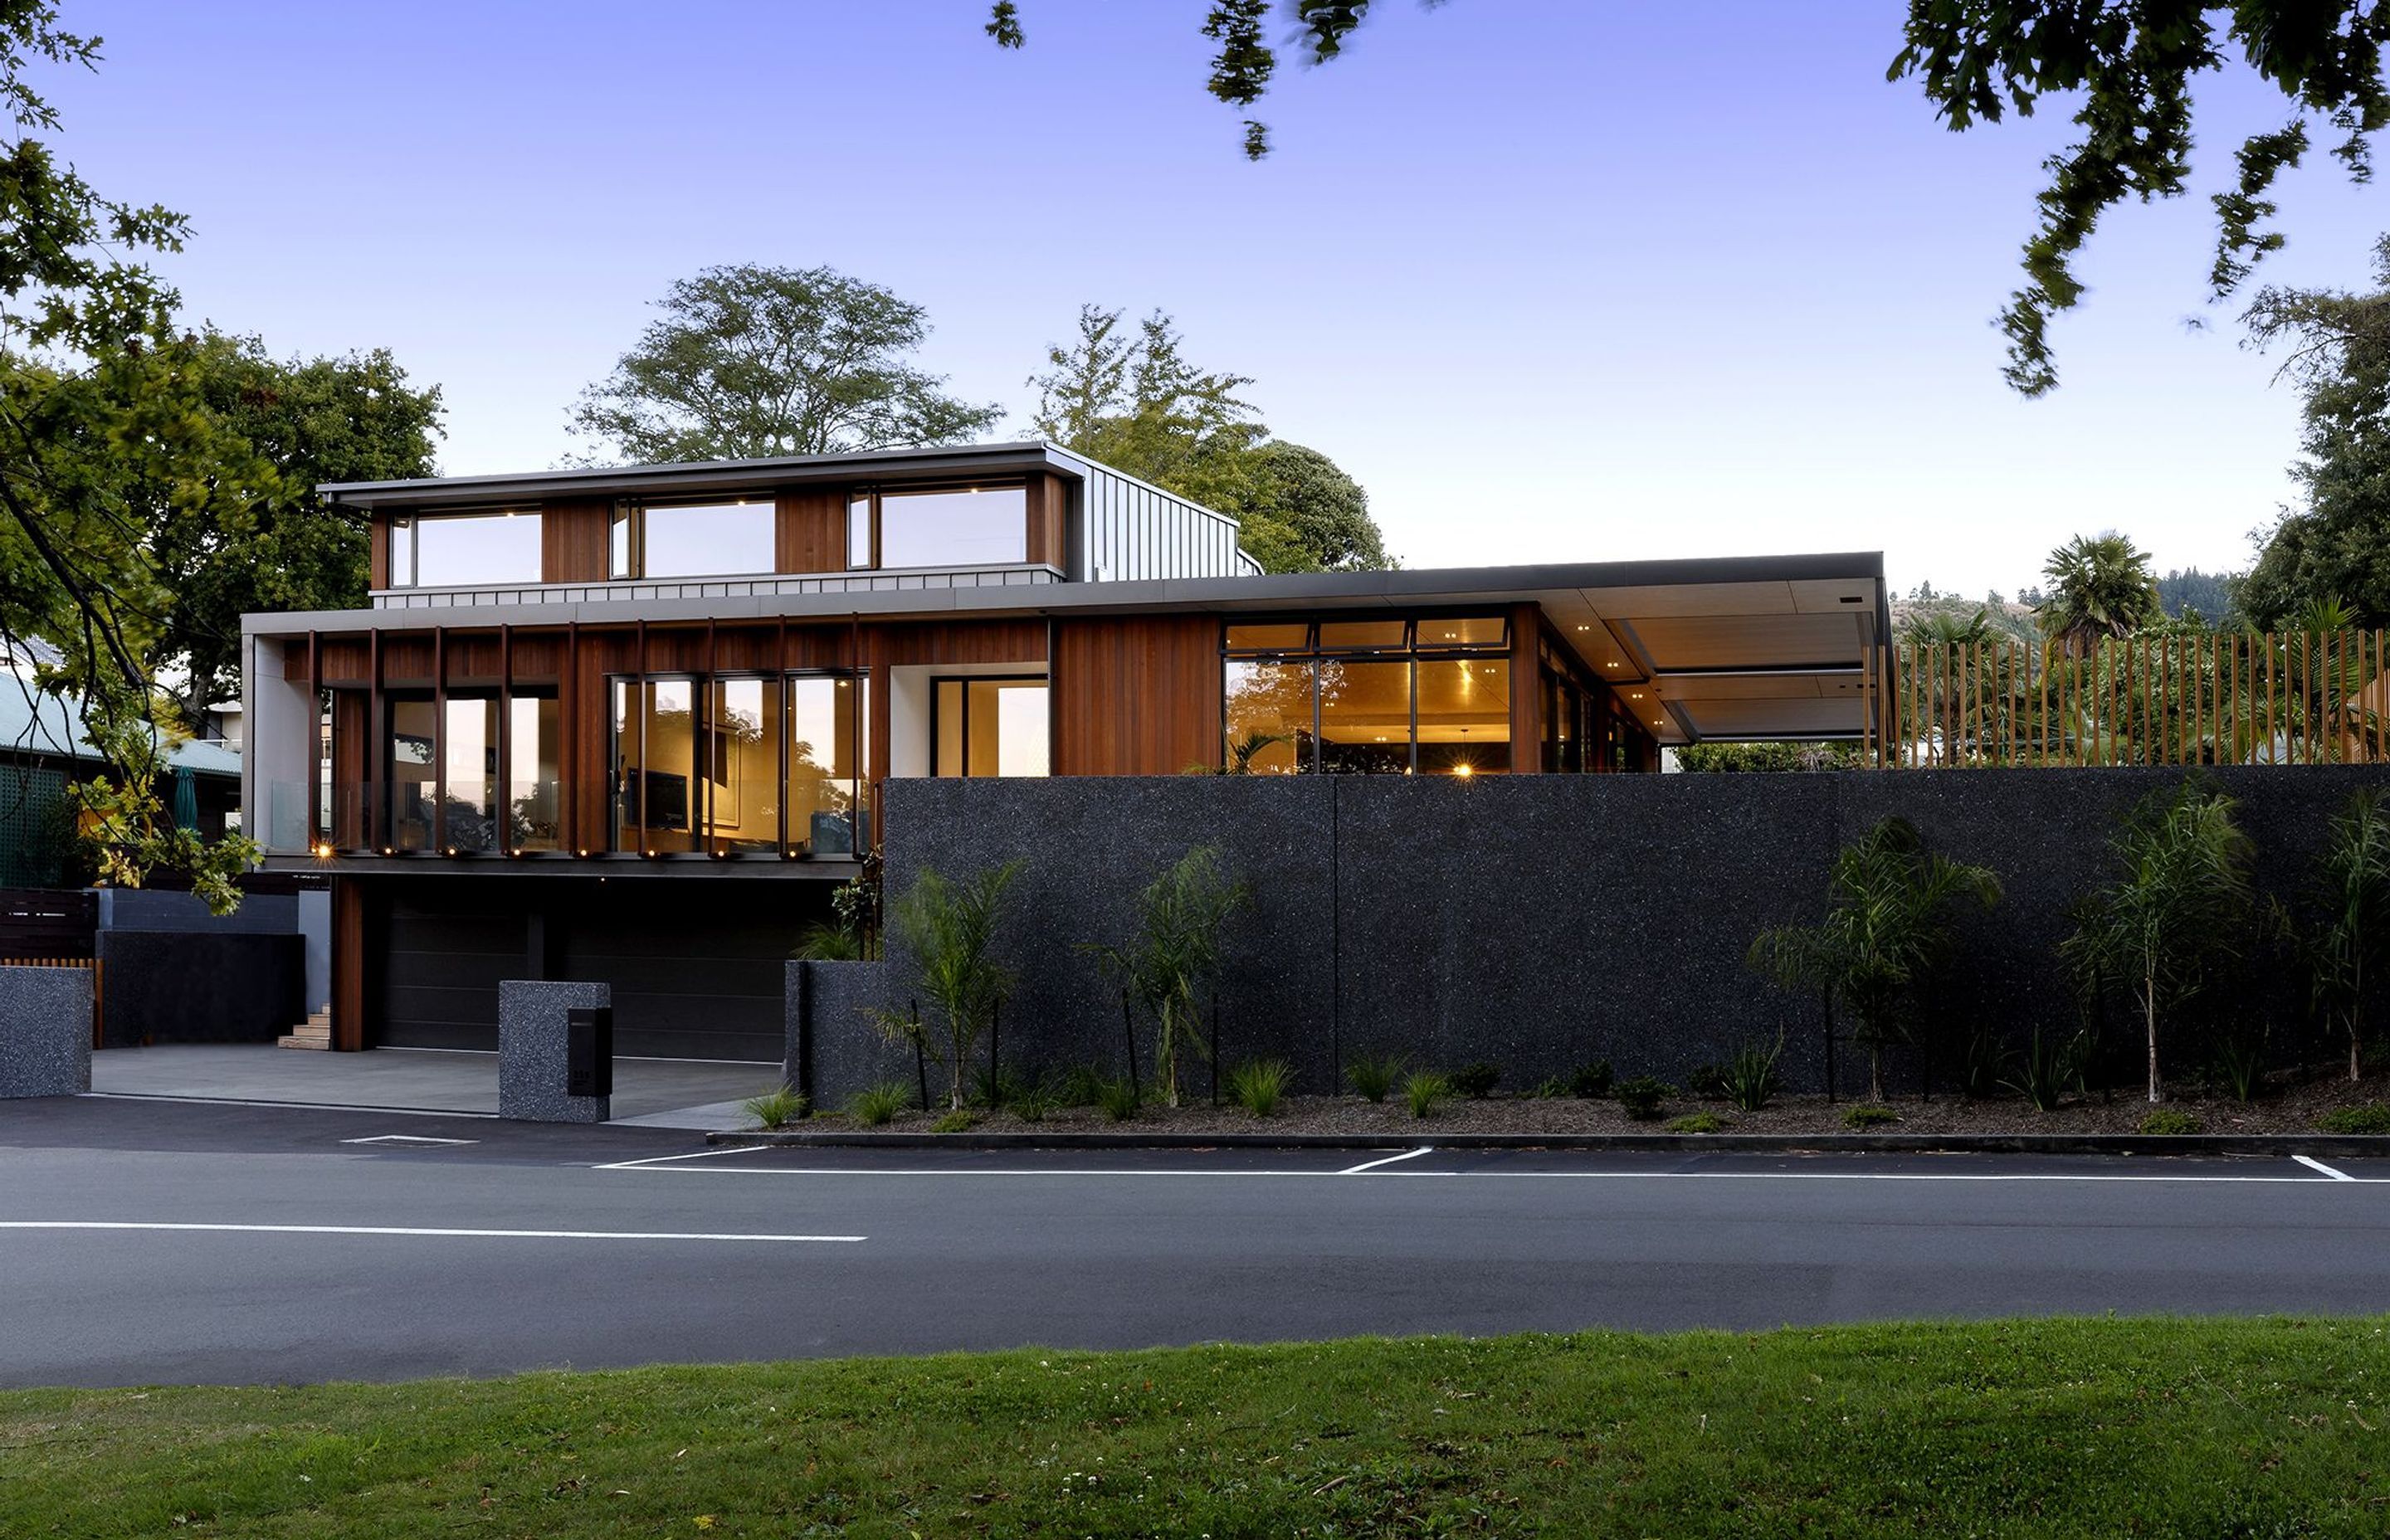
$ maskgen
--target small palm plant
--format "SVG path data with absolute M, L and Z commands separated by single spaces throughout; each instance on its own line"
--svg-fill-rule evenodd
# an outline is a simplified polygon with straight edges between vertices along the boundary
M 2079 905 L 2077 929 L 2060 949 L 2087 996 L 2096 996 L 2105 981 L 2122 981 L 2130 992 L 2145 1031 L 2149 1102 L 2163 1100 L 2159 1057 L 2161 1029 L 2241 957 L 2259 916 L 2251 873 L 2252 843 L 2234 820 L 2235 800 L 2194 777 L 2171 789 L 2153 793 L 2135 808 L 2112 843 L 2117 874 Z
M 1228 918 L 1246 903 L 1246 890 L 1222 874 L 1217 849 L 1199 845 L 1163 871 L 1137 895 L 1136 933 L 1124 945 L 1092 944 L 1088 947 L 1152 1021 L 1158 1035 L 1154 1075 L 1169 1108 L 1180 1106 L 1179 1064 L 1184 1053 L 1205 1054 L 1198 989 L 1217 974 L 1223 951 L 1222 930 Z
M 965 1107 L 965 1078 L 973 1049 L 1015 986 L 1014 973 L 996 959 L 993 949 L 1008 890 L 1020 874 L 1021 863 L 1013 862 L 983 872 L 959 885 L 927 868 L 893 908 L 893 919 L 916 974 L 917 986 L 931 1009 L 919 1020 L 880 1009 L 873 1014 L 877 1026 L 891 1040 L 914 1043 L 950 1073 L 950 1109 Z
M 2322 922 L 2307 943 L 2313 998 L 2329 1020 L 2347 1036 L 2349 1079 L 2359 1080 L 2367 1006 L 2390 961 L 2390 811 L 2377 788 L 2366 787 L 2353 793 L 2343 812 L 2333 817 L 2318 865 L 2318 886 Z
M 2000 898 L 2000 883 L 1991 871 L 1928 853 L 1914 827 L 1894 815 L 1837 853 L 1830 879 L 1828 917 L 1819 924 L 1772 929 L 1755 939 L 1748 955 L 1751 965 L 1788 987 L 1822 988 L 1853 1019 L 1856 1038 L 1870 1050 L 1870 1099 L 1882 1100 L 1881 1055 L 1885 1046 L 1909 1040 L 1918 1007 L 1948 950 L 1956 906 L 1965 901 L 1988 909 Z

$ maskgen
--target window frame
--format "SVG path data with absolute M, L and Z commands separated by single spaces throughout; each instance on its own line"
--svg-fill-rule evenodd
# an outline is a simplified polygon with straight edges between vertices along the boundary
M 991 481 L 970 481 L 872 484 L 850 488 L 845 504 L 846 571 L 908 572 L 945 571 L 992 570 L 1032 565 L 1029 551 L 1030 513 L 1027 478 L 998 478 Z M 884 565 L 883 513 L 886 497 L 959 493 L 983 494 L 1018 491 L 1022 495 L 1019 560 L 986 563 L 955 563 L 890 568 Z M 854 560 L 857 505 L 867 505 L 868 565 L 857 565 Z
M 1051 675 L 1047 674 L 1022 673 L 996 674 L 932 674 L 930 681 L 930 727 L 928 754 L 931 778 L 980 779 L 1021 779 L 1051 778 L 1052 712 Z M 970 729 L 970 685 L 974 684 L 1034 684 L 1046 690 L 1047 710 L 1048 767 L 1046 777 L 972 776 L 969 769 Z M 941 688 L 947 684 L 963 685 L 960 727 L 963 738 L 960 772 L 951 776 L 943 776 L 939 770 L 941 743 Z
M 532 576 L 520 578 L 495 577 L 482 581 L 431 585 L 438 588 L 520 587 L 545 582 L 545 510 L 542 505 L 506 504 L 482 507 L 430 510 L 410 509 L 392 512 L 384 520 L 386 545 L 385 564 L 386 590 L 413 590 L 426 586 L 419 581 L 422 525 L 528 517 L 540 533 L 534 548 Z M 405 568 L 400 568 L 403 545 Z
M 715 671 L 611 672 L 605 674 L 610 806 L 607 857 L 659 860 L 862 860 L 861 848 L 824 858 L 812 850 L 810 837 L 792 841 L 788 788 L 792 712 L 790 682 L 807 679 L 847 680 L 853 687 L 853 737 L 855 763 L 850 795 L 855 847 L 865 846 L 869 826 L 868 674 L 857 669 L 816 668 L 778 670 L 747 669 Z M 623 848 L 622 714 L 615 706 L 616 690 L 625 687 L 636 693 L 656 683 L 687 683 L 692 689 L 689 828 L 691 850 L 664 852 Z M 714 687 L 725 683 L 759 681 L 772 687 L 778 725 L 773 754 L 777 782 L 777 833 L 774 853 L 713 851 L 713 736 L 715 727 Z M 639 767 L 643 776 L 648 767 L 647 725 L 649 713 L 643 695 L 637 711 Z M 638 829 L 647 829 L 643 781 Z M 806 845 L 801 853 L 792 849 L 793 842 Z
M 1469 607 L 1423 610 L 1396 617 L 1353 611 L 1223 616 L 1218 650 L 1225 665 L 1249 663 L 1276 665 L 1306 664 L 1310 666 L 1310 738 L 1307 755 L 1299 756 L 1294 774 L 1330 774 L 1326 761 L 1319 669 L 1327 661 L 1404 663 L 1408 664 L 1409 775 L 1420 775 L 1419 699 L 1420 664 L 1432 662 L 1498 659 L 1514 664 L 1514 630 L 1510 613 Z M 1388 624 L 1398 618 L 1404 628 L 1401 645 L 1329 645 L 1322 642 L 1322 626 L 1371 621 Z M 1497 642 L 1421 644 L 1420 625 L 1440 620 L 1497 621 L 1501 628 Z M 1228 637 L 1239 626 L 1304 626 L 1304 645 L 1235 646 Z M 1228 697 L 1224 679 L 1216 732 L 1221 766 L 1228 764 Z M 1511 667 L 1506 684 L 1510 703 L 1515 704 L 1519 669 Z M 1519 750 L 1511 746 L 1511 763 L 1515 768 Z
M 610 511 L 608 533 L 609 582 L 700 582 L 772 576 L 779 567 L 777 494 L 760 495 L 726 495 L 678 497 L 657 499 L 623 498 L 615 500 Z M 752 507 L 761 508 L 765 516 L 766 553 L 764 564 L 757 569 L 650 574 L 648 558 L 648 517 L 650 512 Z

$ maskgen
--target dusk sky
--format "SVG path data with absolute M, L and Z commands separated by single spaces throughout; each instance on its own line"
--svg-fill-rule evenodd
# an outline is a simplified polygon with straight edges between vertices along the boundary
M 1700 7 L 1607 0 L 1456 0 L 1433 12 L 1389 0 L 1339 63 L 1285 71 L 1262 110 L 1279 147 L 1260 166 L 1240 158 L 1237 116 L 1203 93 L 1202 0 L 1022 0 L 1029 48 L 1001 53 L 983 35 L 983 0 L 679 0 L 679 4 L 66 0 L 64 24 L 108 38 L 98 74 L 40 76 L 66 117 L 63 149 L 108 196 L 168 203 L 193 219 L 190 250 L 167 264 L 193 313 L 292 354 L 385 346 L 448 404 L 445 473 L 540 469 L 572 453 L 565 408 L 633 340 L 670 282 L 712 263 L 829 264 L 926 305 L 936 328 L 923 361 L 964 396 L 1011 407 L 1002 436 L 1027 436 L 1028 378 L 1085 301 L 1175 314 L 1196 362 L 1245 374 L 1271 428 L 1331 456 L 1367 486 L 1391 547 L 1412 566 L 1881 547 L 1894 584 L 2015 591 L 2070 534 L 2120 527 L 2168 566 L 2245 566 L 2249 533 L 2291 495 L 2296 401 L 2203 290 L 2218 186 L 2241 133 L 2281 124 L 2280 99 L 2241 73 L 2205 88 L 2196 197 L 2112 214 L 2082 268 L 2093 293 L 2053 330 L 2064 383 L 2038 403 L 2009 393 L 1992 319 L 2013 283 L 2043 157 L 2065 141 L 2063 114 L 1951 135 L 1911 83 L 1886 83 L 1904 7 L 1894 0 L 1724 0 Z M 2282 190 L 2290 248 L 2260 269 L 2268 281 L 2359 285 L 2386 219 L 2320 155 Z

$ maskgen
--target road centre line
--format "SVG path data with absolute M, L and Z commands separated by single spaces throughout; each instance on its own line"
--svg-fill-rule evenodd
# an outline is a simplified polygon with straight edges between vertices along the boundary
M 633 1232 L 461 1228 L 446 1227 L 170 1222 L 0 1220 L 0 1230 L 190 1232 L 417 1238 L 728 1242 L 815 1242 L 856 1243 L 868 1238 L 859 1235 Z
M 1874 1181 L 1996 1184 L 2010 1183 L 2269 1184 L 2322 1187 L 2316 1177 L 2304 1174 L 2251 1174 L 2066 1173 L 1872 1173 L 1859 1172 L 1417 1170 L 1406 1169 L 1365 1173 L 1387 1178 L 1495 1178 L 1576 1180 Z M 674 1174 L 835 1177 L 983 1177 L 1227 1179 L 1250 1178 L 1328 1178 L 1352 1174 L 1347 1169 L 1299 1170 L 1207 1170 L 938 1167 L 934 1168 L 675 1166 L 626 1162 L 594 1169 L 647 1171 Z M 2352 1185 L 2384 1185 L 2390 1178 L 2341 1176 L 2339 1181 Z
M 1398 1162 L 1412 1160 L 1433 1152 L 1433 1147 L 1420 1147 L 1409 1150 L 1370 1161 L 1347 1168 L 1337 1174 L 1343 1175 L 1356 1175 Z
M 2293 1156 L 2294 1160 L 2334 1180 L 2344 1182 L 2353 1182 L 2360 1180 L 2308 1156 L 2299 1154 Z

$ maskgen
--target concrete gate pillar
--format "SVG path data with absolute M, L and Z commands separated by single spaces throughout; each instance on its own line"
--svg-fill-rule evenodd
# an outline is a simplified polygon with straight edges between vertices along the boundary
M 86 969 L 0 966 L 0 1099 L 76 1095 L 90 1090 L 93 1028 L 93 972 Z
M 609 1120 L 610 1096 L 572 1095 L 568 1086 L 569 1014 L 575 1008 L 610 1009 L 610 986 L 598 982 L 505 981 L 499 988 L 499 1114 L 505 1119 L 595 1124 Z

